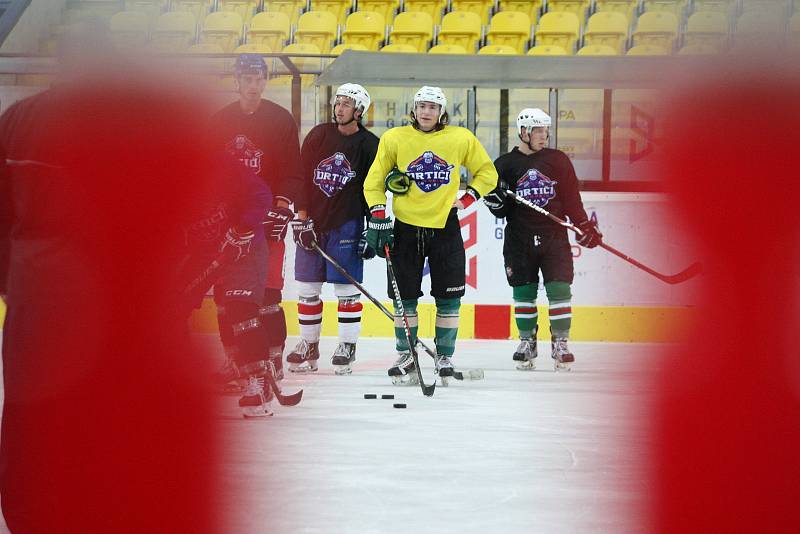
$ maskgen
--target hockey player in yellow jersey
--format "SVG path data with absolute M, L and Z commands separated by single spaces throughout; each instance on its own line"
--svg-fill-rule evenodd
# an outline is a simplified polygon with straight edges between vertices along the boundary
M 426 257 L 430 268 L 431 294 L 436 300 L 436 370 L 443 380 L 453 375 L 452 357 L 455 350 L 461 297 L 465 294 L 465 255 L 457 211 L 468 207 L 482 196 L 492 191 L 497 184 L 497 173 L 486 151 L 475 136 L 468 129 L 448 125 L 447 100 L 441 88 L 424 86 L 415 94 L 411 125 L 389 129 L 380 139 L 377 154 L 364 183 L 364 195 L 370 211 L 367 233 L 368 244 L 383 256 L 384 245 L 389 244 L 400 295 L 395 295 L 390 284 L 388 292 L 394 301 L 396 345 L 399 359 L 388 371 L 395 384 L 416 381 L 415 368 L 406 336 L 397 299 L 400 298 L 411 328 L 412 343 L 416 343 L 417 327 L 417 301 L 422 296 L 421 285 Z M 474 176 L 465 192 L 459 196 L 459 186 L 462 166 Z M 386 213 L 386 187 L 393 192 L 392 211 L 396 219 L 395 223 Z

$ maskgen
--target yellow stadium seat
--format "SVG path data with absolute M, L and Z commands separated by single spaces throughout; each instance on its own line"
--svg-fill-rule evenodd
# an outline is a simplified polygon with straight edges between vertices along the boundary
M 587 23 L 587 27 L 584 37 L 584 44 L 604 44 L 612 47 L 621 52 L 624 48 L 628 33 L 628 21 L 626 15 L 617 11 L 606 11 L 604 12 L 597 12 L 590 17 Z
M 259 12 L 252 19 L 247 32 L 247 43 L 262 44 L 268 47 L 272 50 L 281 50 L 290 36 L 290 21 L 287 14 L 280 12 Z
M 552 56 L 571 55 L 563 47 L 555 45 L 539 45 L 531 47 L 528 51 L 526 55 L 539 56 Z
M 663 11 L 673 13 L 676 17 L 680 19 L 686 7 L 688 0 L 644 0 L 644 12 Z
M 727 43 L 728 38 L 729 26 L 728 16 L 724 13 L 712 11 L 706 11 L 704 12 L 695 12 L 689 18 L 687 24 L 687 28 L 684 35 L 684 44 L 699 44 L 713 46 L 717 51 L 721 51 Z
M 339 55 L 346 50 L 367 51 L 368 50 L 364 45 L 356 43 L 342 43 L 337 45 L 331 49 L 330 54 Z
M 111 16 L 109 29 L 112 40 L 116 48 L 121 49 L 128 49 L 143 48 L 149 37 L 149 23 L 148 16 L 145 12 L 139 11 L 123 11 Z
M 174 11 L 162 14 L 156 21 L 156 25 L 151 35 L 151 41 L 150 45 L 153 50 L 157 52 L 168 53 L 184 52 L 194 40 L 196 32 L 196 23 L 194 17 L 191 12 L 185 11 Z
M 694 0 L 694 13 L 712 11 L 721 13 L 730 18 L 736 10 L 737 4 L 737 0 Z
M 394 20 L 395 12 L 399 7 L 399 0 L 358 0 L 357 4 L 358 6 L 358 11 L 369 11 L 377 13 L 382 16 L 384 21 L 389 21 Z
M 791 12 L 791 1 L 781 0 L 742 0 L 742 8 L 743 12 L 751 11 L 766 12 L 770 12 L 784 17 Z
M 480 17 L 475 13 L 464 11 L 455 11 L 447 14 L 443 17 L 441 27 L 438 36 L 438 43 L 445 45 L 458 45 L 469 51 L 474 52 L 481 35 L 482 26 Z
M 531 25 L 530 19 L 527 14 L 519 12 L 501 12 L 496 13 L 492 18 L 487 36 L 488 44 L 512 46 L 516 53 L 523 54 L 530 39 Z
M 202 22 L 211 10 L 213 2 L 213 0 L 173 0 L 171 11 L 187 12 L 191 13 L 196 21 Z
M 480 18 L 482 25 L 487 25 L 489 21 L 490 13 L 494 5 L 494 0 L 452 0 L 452 12 L 471 12 L 477 14 Z
M 423 12 L 408 11 L 399 13 L 395 18 L 390 36 L 392 44 L 409 44 L 415 47 L 418 52 L 425 52 L 432 38 L 433 32 L 433 21 L 429 13 Z
M 683 56 L 688 55 L 711 55 L 718 54 L 720 50 L 718 47 L 712 45 L 697 43 L 693 44 L 687 44 L 680 48 L 677 54 Z
M 559 13 L 561 12 L 572 13 L 576 16 L 579 23 L 579 28 L 582 29 L 585 24 L 587 13 L 591 4 L 590 0 L 549 0 L 547 3 L 547 13 Z
M 335 15 L 327 11 L 308 11 L 299 17 L 298 26 L 294 37 L 295 43 L 306 44 L 312 44 L 318 47 L 322 53 L 326 53 L 330 50 L 337 33 L 337 20 Z
M 381 52 L 394 53 L 418 53 L 419 51 L 416 47 L 410 44 L 404 43 L 393 43 L 383 46 L 380 50 Z
M 636 9 L 638 5 L 638 0 L 596 0 L 596 12 L 609 12 L 609 11 L 621 13 L 625 15 L 627 20 L 631 20 L 634 18 Z
M 99 20 L 104 24 L 108 24 L 112 16 L 121 10 L 121 2 L 104 0 L 94 1 L 84 1 L 80 2 L 66 2 L 66 7 L 63 12 L 62 18 L 62 22 L 69 25 L 89 20 Z M 6 5 L 10 2 L 3 2 Z M 64 6 L 65 2 L 60 4 Z
M 741 14 L 736 22 L 735 29 L 735 38 L 738 39 L 745 37 L 752 40 L 760 40 L 764 38 L 781 38 L 785 30 L 786 26 L 785 19 L 780 15 L 773 12 L 765 11 L 749 11 Z
M 367 11 L 358 11 L 349 15 L 347 19 L 344 32 L 342 34 L 343 42 L 350 44 L 360 44 L 366 47 L 366 50 L 377 51 L 385 36 L 385 22 L 381 14 Z
M 311 0 L 311 11 L 327 11 L 331 13 L 335 16 L 337 25 L 344 25 L 350 8 L 352 7 L 352 0 Z
M 254 54 L 269 54 L 275 51 L 269 46 L 263 43 L 246 43 L 241 45 L 240 45 L 234 49 L 234 53 L 237 54 L 251 53 Z
M 208 54 L 217 53 L 221 54 L 226 52 L 218 43 L 199 43 L 190 46 L 187 50 L 187 53 L 198 54 Z
M 530 18 L 532 24 L 537 24 L 539 13 L 542 7 L 542 0 L 500 0 L 499 5 L 501 11 L 516 11 L 526 13 Z
M 424 12 L 431 16 L 433 24 L 439 24 L 442 18 L 443 9 L 448 5 L 446 0 L 404 0 L 404 9 L 408 12 Z
M 570 53 L 574 51 L 575 43 L 578 37 L 580 29 L 580 24 L 577 16 L 571 12 L 548 12 L 541 16 L 538 28 L 535 34 L 537 45 L 555 45 L 560 46 Z
M 428 51 L 428 54 L 463 54 L 474 53 L 472 52 L 468 52 L 463 46 L 455 44 L 440 44 L 430 48 Z
M 305 8 L 306 4 L 305 0 L 265 0 L 264 5 L 267 12 L 280 12 L 286 14 L 289 19 L 291 25 L 296 25 L 299 19 L 301 10 Z
M 288 54 L 299 54 L 310 55 L 322 53 L 316 45 L 309 43 L 294 43 L 288 45 L 281 50 L 281 53 Z M 291 57 L 289 58 L 300 71 L 319 71 L 321 68 L 321 62 L 319 58 L 302 57 Z M 291 84 L 292 79 L 292 75 L 285 75 L 289 72 L 282 64 L 279 71 L 284 75 L 279 75 L 269 81 L 269 85 L 286 85 Z M 306 87 L 312 86 L 317 74 L 301 74 L 301 84 Z
M 670 55 L 672 50 L 660 46 L 647 44 L 641 44 L 631 47 L 626 54 L 628 56 L 655 56 Z
M 220 11 L 230 11 L 238 13 L 245 24 L 249 25 L 257 9 L 259 2 L 255 0 L 218 0 L 218 6 Z
M 639 18 L 637 22 L 637 28 L 633 35 L 633 41 L 634 45 L 650 45 L 659 46 L 668 50 L 672 50 L 678 33 L 678 19 L 672 12 L 664 11 L 644 12 Z
M 515 55 L 519 53 L 514 47 L 507 45 L 494 44 L 490 44 L 482 47 L 478 52 L 479 55 Z
M 138 11 L 146 14 L 150 27 L 154 26 L 156 19 L 166 10 L 167 4 L 167 0 L 125 0 L 125 11 Z
M 238 13 L 231 11 L 217 11 L 209 14 L 206 18 L 200 34 L 200 42 L 205 43 L 215 43 L 220 45 L 226 53 L 232 52 L 241 42 L 243 31 L 243 22 L 241 17 Z
M 578 56 L 609 56 L 620 55 L 620 51 L 614 47 L 604 44 L 588 44 L 579 49 L 576 54 Z

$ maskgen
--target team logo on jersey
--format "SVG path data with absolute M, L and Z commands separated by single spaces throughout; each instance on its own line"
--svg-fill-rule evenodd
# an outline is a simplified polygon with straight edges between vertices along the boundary
M 238 135 L 226 145 L 226 150 L 240 161 L 243 165 L 257 174 L 261 171 L 261 163 L 263 151 L 244 135 Z
M 516 190 L 517 194 L 540 207 L 546 206 L 556 195 L 555 186 L 558 182 L 551 179 L 536 169 L 529 169 L 523 176 L 519 178 L 516 184 Z
M 410 177 L 423 192 L 429 193 L 450 182 L 451 170 L 455 167 L 442 158 L 438 156 L 431 151 L 426 151 L 407 166 L 406 174 Z
M 324 159 L 319 163 L 314 171 L 313 183 L 318 186 L 327 197 L 332 197 L 339 193 L 356 175 L 356 172 L 352 170 L 351 165 L 343 153 L 337 152 L 334 155 Z
M 187 244 L 217 241 L 220 239 L 224 231 L 223 224 L 227 222 L 226 203 L 220 203 L 206 206 L 199 217 L 189 226 L 185 230 L 186 234 Z

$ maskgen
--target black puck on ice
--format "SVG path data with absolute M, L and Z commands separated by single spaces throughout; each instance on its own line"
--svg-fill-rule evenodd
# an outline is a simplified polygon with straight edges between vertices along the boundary
M 395 398 L 394 394 L 382 394 L 381 397 L 381 399 L 393 399 Z
M 395 408 L 406 408 L 406 403 L 394 403 L 393 406 Z
M 377 399 L 377 394 L 364 394 L 364 399 Z

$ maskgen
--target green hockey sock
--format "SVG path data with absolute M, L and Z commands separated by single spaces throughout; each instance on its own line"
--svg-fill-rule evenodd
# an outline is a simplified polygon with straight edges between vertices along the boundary
M 446 356 L 452 356 L 455 350 L 455 346 L 458 330 L 460 303 L 460 298 L 436 298 L 436 306 L 435 339 L 437 353 Z
M 394 301 L 394 326 L 396 341 L 396 347 L 397 351 L 406 351 L 410 350 L 408 343 L 404 325 L 403 318 L 396 301 Z M 412 343 L 416 343 L 418 327 L 418 320 L 417 309 L 418 299 L 403 299 L 402 304 L 410 326 Z
M 513 287 L 514 313 L 515 321 L 521 339 L 526 338 L 531 338 L 536 330 L 538 317 L 538 312 L 536 304 L 537 285 L 532 283 L 527 285 Z

